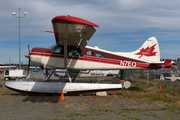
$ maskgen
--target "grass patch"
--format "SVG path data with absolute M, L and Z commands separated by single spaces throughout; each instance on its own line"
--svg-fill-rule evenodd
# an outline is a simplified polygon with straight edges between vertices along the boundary
M 120 116 L 126 117 L 127 116 L 123 114 L 123 115 Z
M 144 110 L 137 108 L 138 109 L 133 109 L 123 108 L 122 111 L 118 112 L 117 115 L 118 115 L 132 111 L 140 112 Z
M 171 105 L 169 109 L 174 111 L 179 110 L 180 110 L 180 106 L 174 105 L 172 105 L 172 107 Z
M 177 104 L 175 105 L 180 106 L 180 101 L 179 103 L 180 98 L 180 94 L 179 91 L 173 90 L 175 89 L 170 89 L 170 88 L 165 86 L 166 83 L 163 83 L 163 88 L 164 89 L 160 90 L 158 84 L 155 84 L 154 81 L 150 81 L 150 82 L 149 86 L 148 84 L 144 82 L 145 83 L 141 82 L 132 82 L 132 83 L 131 87 L 123 91 L 121 95 L 121 98 L 133 99 L 135 100 L 152 101 L 157 101 L 164 102 L 167 106 L 167 104 L 170 105 L 170 104 L 172 105 Z
M 143 90 L 139 87 L 137 86 L 133 86 L 131 87 L 127 90 L 134 91 L 141 91 Z
M 125 108 L 123 108 L 123 112 L 129 112 L 130 110 L 131 109 Z
M 174 101 L 172 101 L 172 100 L 167 98 L 167 99 L 162 98 L 155 96 L 153 96 L 149 99 L 152 101 L 161 101 L 169 103 Z
M 122 111 L 120 112 L 118 112 L 117 115 L 119 115 L 125 112 Z
M 89 111 L 91 113 L 92 113 L 97 109 L 95 109 L 94 108 Z
M 146 113 L 144 115 L 157 118 L 161 118 L 156 115 L 158 114 L 152 113 L 148 113 L 150 114 Z
M 3 89 L 5 90 L 0 91 L 1 94 L 10 94 L 17 93 L 13 91 L 8 89 Z
M 141 120 L 141 119 L 134 117 L 127 117 L 127 120 Z
M 142 109 L 138 108 L 133 110 L 137 112 L 138 112 L 138 113 L 142 111 Z
M 112 109 L 106 109 L 103 111 L 108 112 L 114 112 L 116 110 Z
M 6 81 L 4 79 L 0 79 L 0 81 Z
M 89 115 L 90 114 L 86 114 L 76 113 L 72 113 L 66 116 L 67 117 L 85 117 Z

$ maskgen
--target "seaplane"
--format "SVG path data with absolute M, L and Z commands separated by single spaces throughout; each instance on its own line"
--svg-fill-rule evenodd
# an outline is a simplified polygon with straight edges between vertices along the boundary
M 61 94 L 62 92 L 65 94 L 71 93 L 103 91 L 110 90 L 114 90 L 126 88 L 130 88 L 131 84 L 128 80 L 123 83 L 108 84 L 104 83 L 84 83 L 72 82 L 70 74 L 72 70 L 80 71 L 79 73 L 83 70 L 125 70 L 144 69 L 159 69 L 165 67 L 170 67 L 174 62 L 168 59 L 164 61 L 160 61 L 160 55 L 159 46 L 156 37 L 150 37 L 138 50 L 131 52 L 113 52 L 101 49 L 96 46 L 94 47 L 87 46 L 87 43 L 93 35 L 98 27 L 98 25 L 87 20 L 72 16 L 68 15 L 63 15 L 61 16 L 55 16 L 52 20 L 53 31 L 45 31 L 47 32 L 54 33 L 56 43 L 52 45 L 48 48 L 44 48 L 36 47 L 32 49 L 26 57 L 29 58 L 29 63 L 34 66 L 41 67 L 43 70 L 43 80 L 29 79 L 17 79 L 14 81 L 9 82 L 5 82 L 5 86 L 10 89 L 18 92 L 25 93 L 30 93 L 37 94 L 41 93 L 50 94 Z M 49 79 L 56 69 L 65 69 L 68 77 L 68 82 L 58 81 L 49 80 Z

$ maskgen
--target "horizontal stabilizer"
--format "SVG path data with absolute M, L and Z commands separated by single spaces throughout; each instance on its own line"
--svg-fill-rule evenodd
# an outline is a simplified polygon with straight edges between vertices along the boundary
M 42 32 L 54 33 L 54 31 L 50 31 L 42 30 Z
M 170 67 L 173 63 L 170 62 L 173 60 L 169 59 L 166 59 L 164 63 L 164 67 Z
M 161 66 L 167 68 L 171 67 L 171 65 L 175 63 L 176 62 L 174 62 L 170 59 L 166 59 L 164 62 L 163 64 L 163 62 L 159 63 L 150 63 L 149 66 Z

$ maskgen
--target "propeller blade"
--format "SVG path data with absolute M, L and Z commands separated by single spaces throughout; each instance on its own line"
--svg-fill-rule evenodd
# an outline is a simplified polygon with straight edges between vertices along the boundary
M 30 68 L 30 61 L 31 63 L 30 59 L 31 55 L 30 46 L 28 44 L 28 48 L 29 54 L 25 55 L 24 56 L 29 59 L 28 63 L 28 67 L 27 76 L 28 74 L 27 80 L 30 76 L 29 70 Z
M 30 48 L 30 46 L 28 44 L 29 55 L 31 55 Z

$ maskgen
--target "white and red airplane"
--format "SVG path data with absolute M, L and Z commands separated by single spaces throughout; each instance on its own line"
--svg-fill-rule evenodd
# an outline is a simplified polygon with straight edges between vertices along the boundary
M 71 16 L 57 16 L 52 19 L 53 31 L 47 31 L 55 34 L 56 44 L 54 44 L 48 48 L 33 48 L 27 57 L 29 58 L 32 65 L 41 67 L 44 69 L 43 80 L 41 81 L 21 80 L 17 80 L 13 82 L 6 82 L 5 86 L 11 89 L 19 92 L 34 93 L 55 93 L 60 94 L 63 90 L 63 93 L 75 92 L 100 91 L 105 90 L 120 89 L 123 87 L 122 84 L 107 84 L 85 83 L 72 83 L 71 78 L 69 74 L 72 70 L 79 70 L 80 73 L 83 70 L 109 70 L 132 69 L 159 69 L 165 67 L 169 67 L 175 62 L 171 62 L 171 60 L 160 61 L 160 55 L 159 46 L 157 41 L 155 37 L 150 38 L 137 50 L 133 52 L 113 52 L 101 49 L 96 46 L 92 47 L 87 46 L 86 47 L 87 43 L 96 31 L 95 27 L 99 27 L 98 25 L 83 19 Z M 67 69 L 67 73 L 70 82 L 66 83 L 60 82 L 46 82 L 51 76 L 57 68 L 63 69 Z M 128 88 L 131 84 L 128 82 L 124 83 L 124 87 Z M 51 68 L 51 71 L 48 75 L 47 68 Z

